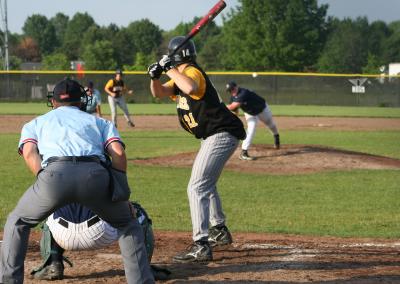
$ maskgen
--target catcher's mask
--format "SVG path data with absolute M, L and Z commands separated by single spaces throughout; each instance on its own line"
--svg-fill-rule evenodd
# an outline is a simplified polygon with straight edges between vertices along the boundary
M 49 92 L 47 96 L 48 101 L 47 104 L 49 107 L 53 107 L 51 99 L 53 99 L 58 102 L 63 102 L 80 103 L 80 110 L 86 111 L 87 104 L 93 99 L 89 96 L 83 86 L 76 81 L 68 78 L 63 80 L 56 84 L 52 92 Z

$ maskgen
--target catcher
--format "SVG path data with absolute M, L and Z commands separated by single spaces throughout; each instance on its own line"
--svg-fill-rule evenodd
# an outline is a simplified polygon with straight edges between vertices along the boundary
M 65 250 L 93 250 L 106 247 L 118 240 L 118 233 L 116 229 L 100 218 L 89 209 L 77 203 L 73 203 L 59 209 L 50 215 L 42 227 L 42 237 L 40 243 L 40 249 L 43 262 L 40 266 L 31 271 L 31 278 L 39 280 L 60 280 L 64 278 L 64 261 L 72 267 L 72 263 L 68 258 L 64 257 Z M 152 221 L 145 210 L 137 202 L 131 202 L 131 208 L 135 217 L 139 222 L 143 230 L 145 244 L 149 263 L 153 255 L 154 245 L 154 236 L 152 228 Z M 151 269 L 153 273 L 155 280 L 166 280 L 171 272 L 167 270 L 151 264 Z

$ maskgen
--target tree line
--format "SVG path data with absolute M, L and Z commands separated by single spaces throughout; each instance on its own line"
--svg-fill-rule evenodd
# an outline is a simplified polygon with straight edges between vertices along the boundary
M 378 21 L 370 23 L 366 17 L 340 19 L 327 16 L 328 5 L 318 5 L 318 0 L 275 0 L 263 1 L 239 0 L 239 5 L 231 9 L 223 18 L 223 24 L 219 26 L 212 22 L 194 38 L 198 55 L 198 62 L 208 71 L 274 71 L 378 74 L 380 66 L 393 62 L 400 62 L 400 20 L 389 23 Z M 22 34 L 9 34 L 10 69 L 19 69 L 22 62 L 41 62 L 43 70 L 69 70 L 71 61 L 83 61 L 86 70 L 112 70 L 118 67 L 127 70 L 146 70 L 147 66 L 166 53 L 169 40 L 174 36 L 187 34 L 200 19 L 196 17 L 190 22 L 178 24 L 173 30 L 165 31 L 147 19 L 135 20 L 125 27 L 120 27 L 114 24 L 100 27 L 88 13 L 77 13 L 71 18 L 63 13 L 58 13 L 51 19 L 36 13 L 25 20 Z

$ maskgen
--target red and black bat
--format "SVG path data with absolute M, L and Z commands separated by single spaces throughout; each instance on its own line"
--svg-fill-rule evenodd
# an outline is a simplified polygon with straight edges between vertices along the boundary
M 211 21 L 226 7 L 226 3 L 222 0 L 220 0 L 203 18 L 199 21 L 185 37 L 184 41 L 175 48 L 169 56 L 173 55 L 186 43 L 192 38 L 206 25 Z

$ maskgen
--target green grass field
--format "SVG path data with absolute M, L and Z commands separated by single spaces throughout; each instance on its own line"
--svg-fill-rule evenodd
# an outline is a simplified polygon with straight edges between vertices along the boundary
M 233 231 L 248 232 L 259 232 L 338 236 L 400 238 L 400 170 L 364 170 L 342 171 L 296 175 L 263 175 L 232 172 L 224 170 L 219 182 L 219 190 L 228 219 L 228 224 Z M 146 208 L 153 220 L 155 229 L 186 231 L 191 230 L 186 188 L 190 173 L 190 168 L 177 168 L 133 165 L 131 162 L 128 169 L 130 183 L 133 190 L 132 199 L 137 200 Z M 334 131 L 324 129 L 315 131 L 281 131 L 282 144 L 311 144 L 328 146 L 400 159 L 400 131 Z M 19 138 L 19 134 L 1 134 L 0 145 L 0 161 L 2 168 L 0 182 L 1 193 L 0 226 L 3 226 L 7 215 L 13 208 L 21 195 L 34 180 L 16 149 Z M 127 146 L 128 159 L 141 159 L 197 150 L 200 142 L 183 131 L 135 131 L 121 133 Z M 282 106 L 272 106 L 274 113 L 278 115 L 307 116 L 321 115 L 332 116 L 400 117 L 400 109 L 377 108 Z M 0 104 L 0 114 L 38 114 L 48 111 L 44 104 Z M 175 109 L 170 105 L 129 105 L 135 114 L 172 114 Z M 263 143 L 272 139 L 267 132 L 257 132 L 254 143 Z M 106 114 L 109 106 L 104 107 Z
M 282 105 L 272 105 L 271 108 L 275 116 L 322 116 L 333 117 L 337 116 L 344 117 L 372 117 L 395 118 L 400 118 L 400 108 L 369 107 L 321 106 Z M 47 104 L 43 102 L 41 103 L 0 103 L 0 114 L 14 114 L 12 115 L 29 114 L 36 115 L 43 114 L 51 109 L 45 105 Z M 174 115 L 176 111 L 175 107 L 170 104 L 129 104 L 128 106 L 131 113 L 138 115 Z M 104 114 L 109 115 L 110 111 L 109 107 L 107 103 L 103 103 L 102 110 Z

